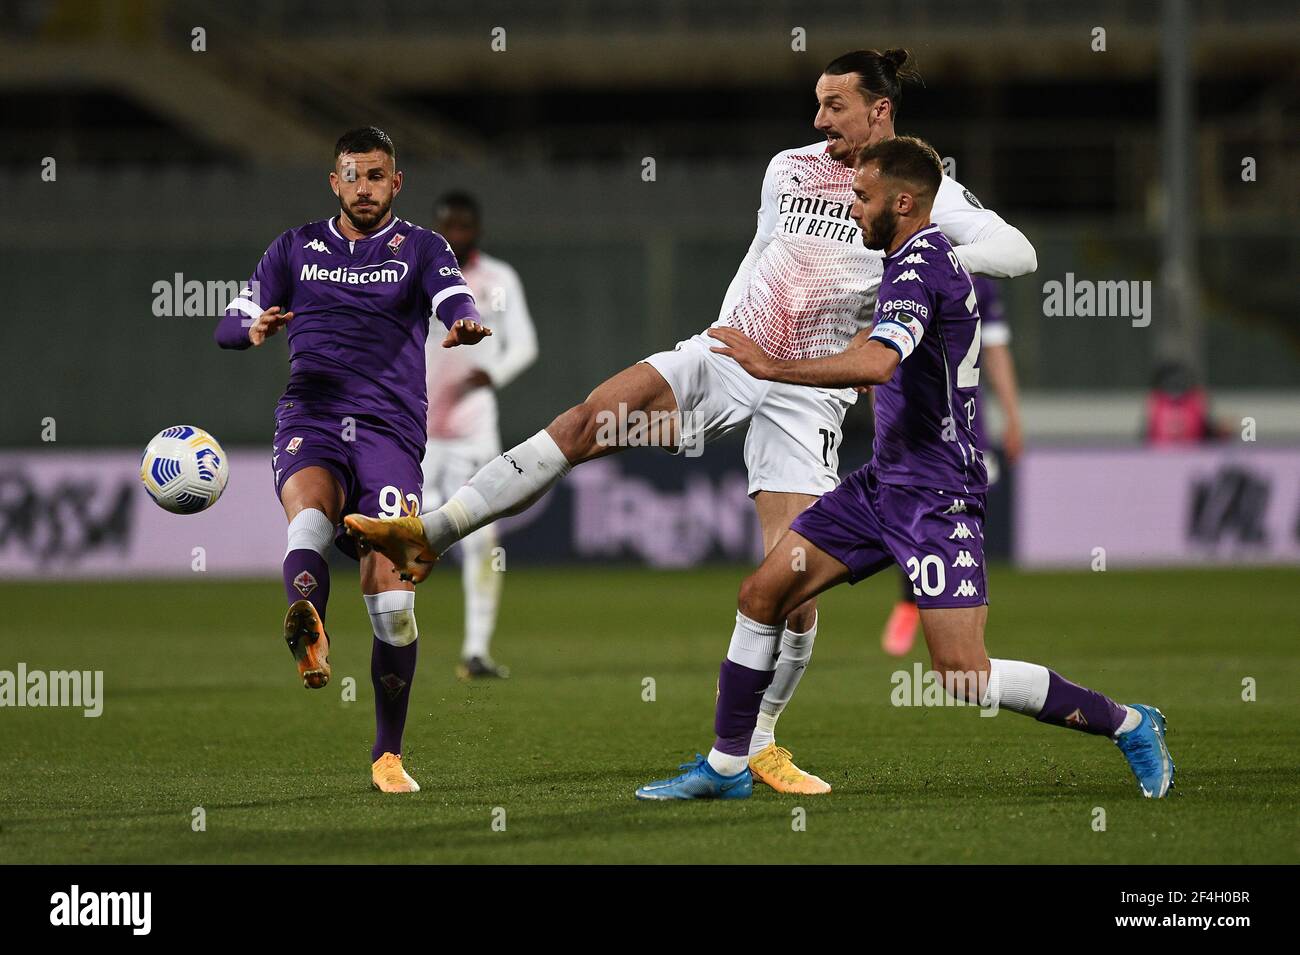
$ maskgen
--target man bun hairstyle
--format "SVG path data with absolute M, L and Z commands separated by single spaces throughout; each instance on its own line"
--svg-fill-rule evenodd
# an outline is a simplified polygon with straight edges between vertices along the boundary
M 932 146 L 917 137 L 904 136 L 883 140 L 862 149 L 859 153 L 857 163 L 859 167 L 873 161 L 879 165 L 882 178 L 897 179 L 915 188 L 929 200 L 933 200 L 941 184 L 943 175 L 942 161 Z
M 903 84 L 910 82 L 921 83 L 921 77 L 913 66 L 910 53 L 906 49 L 896 48 L 883 51 L 861 50 L 846 53 L 832 60 L 823 70 L 824 74 L 837 76 L 851 74 L 857 74 L 859 89 L 869 102 L 883 97 L 890 100 L 893 114 L 897 115 L 901 102 Z
M 379 150 L 395 159 L 395 147 L 387 133 L 375 126 L 367 126 L 354 129 L 344 133 L 337 141 L 334 152 L 334 159 L 346 153 L 365 153 Z

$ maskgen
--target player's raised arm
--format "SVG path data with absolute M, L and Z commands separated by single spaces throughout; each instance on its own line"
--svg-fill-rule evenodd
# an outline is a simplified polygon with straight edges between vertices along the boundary
M 292 317 L 292 312 L 288 310 L 290 294 L 287 247 L 290 235 L 286 231 L 267 248 L 258 264 L 250 281 L 240 288 L 239 294 L 227 306 L 214 332 L 214 338 L 221 348 L 244 349 L 260 344 L 280 330 Z
M 1037 269 L 1036 253 L 1032 245 L 1020 230 L 1009 224 L 994 211 L 984 208 L 970 191 L 954 180 L 945 176 L 933 204 L 932 219 L 950 240 L 961 263 L 969 272 L 982 274 L 997 278 L 1009 278 L 1031 273 Z

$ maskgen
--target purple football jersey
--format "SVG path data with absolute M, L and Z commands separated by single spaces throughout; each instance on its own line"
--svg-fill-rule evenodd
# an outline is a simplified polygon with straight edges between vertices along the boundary
M 290 381 L 276 409 L 281 426 L 300 417 L 367 416 L 372 424 L 389 427 L 416 451 L 417 461 L 425 443 L 426 400 L 425 349 L 431 313 L 449 328 L 459 318 L 479 319 L 474 300 L 448 243 L 438 234 L 395 217 L 386 227 L 357 241 L 342 237 L 333 218 L 286 231 L 267 248 L 249 284 L 228 307 L 214 334 L 222 348 L 249 348 L 247 328 L 263 310 L 277 305 L 295 314 L 285 327 L 290 357 Z
M 987 490 L 987 476 L 974 427 L 978 396 L 980 316 L 971 277 L 960 264 L 950 244 L 938 227 L 931 224 L 913 235 L 885 259 L 871 338 L 897 349 L 902 359 L 890 381 L 874 388 L 876 424 L 873 459 L 878 478 L 882 483 L 975 493 Z

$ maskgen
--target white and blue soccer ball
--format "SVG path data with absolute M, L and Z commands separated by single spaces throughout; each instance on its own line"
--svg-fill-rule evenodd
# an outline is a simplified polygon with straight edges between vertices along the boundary
M 202 429 L 189 425 L 178 425 L 163 429 L 148 443 L 141 460 L 140 476 L 146 491 L 159 506 L 172 513 L 193 514 L 211 507 L 223 493 L 229 477 L 229 467 L 226 455 L 217 440 Z

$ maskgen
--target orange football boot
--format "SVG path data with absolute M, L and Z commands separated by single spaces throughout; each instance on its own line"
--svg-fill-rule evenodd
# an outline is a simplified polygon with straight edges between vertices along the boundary
M 348 534 L 356 540 L 363 550 L 374 549 L 392 561 L 400 579 L 418 584 L 426 579 L 438 557 L 428 547 L 422 522 L 413 512 L 404 516 L 378 519 L 358 514 L 347 515 L 343 520 Z
M 300 599 L 290 606 L 284 622 L 284 636 L 290 650 L 296 660 L 305 688 L 322 688 L 328 683 L 331 672 L 329 661 L 329 642 L 322 622 L 315 608 L 308 600 Z
M 755 780 L 766 784 L 777 792 L 810 795 L 828 794 L 832 787 L 822 779 L 802 770 L 793 763 L 791 752 L 772 743 L 749 758 L 749 767 Z
M 420 786 L 403 768 L 401 757 L 392 753 L 386 752 L 372 764 L 372 786 L 385 793 L 420 792 Z

